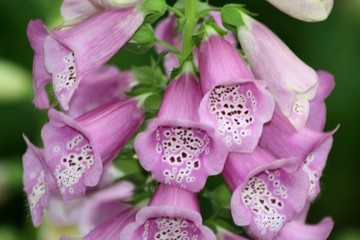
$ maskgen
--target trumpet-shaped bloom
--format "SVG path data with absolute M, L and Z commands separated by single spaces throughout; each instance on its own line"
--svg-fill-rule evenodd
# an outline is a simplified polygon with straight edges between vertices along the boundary
M 43 209 L 47 207 L 49 200 L 50 193 L 56 190 L 56 185 L 54 181 L 48 173 L 47 165 L 46 167 L 45 163 L 44 154 L 43 150 L 36 147 L 24 136 L 25 141 L 27 145 L 27 150 L 23 157 L 23 166 L 24 170 L 23 177 L 24 190 L 27 195 L 27 197 L 29 204 L 32 221 L 35 226 L 39 226 L 42 220 L 43 214 Z
M 333 0 L 266 0 L 274 6 L 285 13 L 293 17 L 304 21 L 313 22 L 325 20 L 331 12 L 333 5 Z
M 28 37 L 35 52 L 34 61 L 34 83 L 35 97 L 34 102 L 38 108 L 48 108 L 48 100 L 44 88 L 46 84 L 52 82 L 54 93 L 60 104 L 64 110 L 68 110 L 68 105 L 70 100 L 82 79 L 87 75 L 100 67 L 110 59 L 132 36 L 141 25 L 144 19 L 143 13 L 134 8 L 127 8 L 125 9 L 109 9 L 93 16 L 83 21 L 77 25 L 69 29 L 63 30 L 50 30 L 46 28 L 40 20 L 34 20 L 29 23 L 28 30 Z
M 139 134 L 135 140 L 134 146 L 142 166 L 147 170 L 152 172 L 152 176 L 158 181 L 185 189 L 191 191 L 200 191 L 204 186 L 207 176 L 218 174 L 222 171 L 227 155 L 227 150 L 221 139 L 214 134 L 214 130 L 209 126 L 199 122 L 198 111 L 199 104 L 202 98 L 202 94 L 199 82 L 192 73 L 186 72 L 178 78 L 170 83 L 164 96 L 157 118 L 150 123 L 146 131 Z
M 202 224 L 202 219 L 199 210 L 198 202 L 195 194 L 178 188 L 161 184 L 150 201 L 149 206 L 142 209 L 137 213 L 135 222 L 128 225 L 123 231 L 120 236 L 120 240 L 125 240 L 142 239 L 146 240 L 161 239 L 184 239 L 215 240 L 215 236 L 213 232 Z
M 94 71 L 84 78 L 81 84 L 81 87 L 77 89 L 71 100 L 69 104 L 69 109 L 67 112 L 68 115 L 75 118 L 102 105 L 119 100 L 124 100 L 127 98 L 125 92 L 129 91 L 137 82 L 131 73 L 131 71 L 127 71 L 121 72 L 115 67 L 111 66 L 104 66 Z
M 270 30 L 266 26 L 244 14 L 242 14 L 244 25 L 240 26 L 238 30 L 238 36 L 242 47 L 252 67 L 252 69 L 256 77 L 263 80 L 267 83 L 267 87 L 274 96 L 277 103 L 281 111 L 298 131 L 304 126 L 308 118 L 309 112 L 309 101 L 315 98 L 318 86 L 318 77 L 315 71 L 303 62 Z
M 42 137 L 44 144 L 45 157 L 48 165 L 57 182 L 64 200 L 67 201 L 84 195 L 87 186 L 96 186 L 102 173 L 102 167 L 112 160 L 120 149 L 138 129 L 143 121 L 144 117 L 144 113 L 142 109 L 138 107 L 138 102 L 136 98 L 107 104 L 91 111 L 75 119 L 72 118 L 63 113 L 50 109 L 49 115 L 50 122 L 45 125 L 42 130 Z
M 300 160 L 296 158 L 282 159 L 278 160 L 273 156 L 259 147 L 251 154 L 230 153 L 226 163 L 223 174 L 226 181 L 233 192 L 231 203 L 231 210 L 234 221 L 237 225 L 245 227 L 249 234 L 257 238 L 264 239 L 273 239 L 287 222 L 291 221 L 294 214 L 301 211 L 305 205 L 307 197 L 309 185 L 306 173 L 299 169 Z
M 201 43 L 199 50 L 199 65 L 201 80 L 201 85 L 205 95 L 200 106 L 199 113 L 201 122 L 210 124 L 222 138 L 230 151 L 243 152 L 252 152 L 257 145 L 262 132 L 263 124 L 271 120 L 275 105 L 273 97 L 265 88 L 264 82 L 254 79 L 251 73 L 235 47 L 216 34 L 212 34 Z

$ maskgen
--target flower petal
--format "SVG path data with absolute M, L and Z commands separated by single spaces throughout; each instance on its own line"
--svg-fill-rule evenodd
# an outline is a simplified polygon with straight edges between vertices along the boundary
M 324 71 L 319 71 L 317 72 L 319 79 L 319 89 L 318 89 L 316 97 L 311 101 L 310 102 L 310 108 L 309 117 L 306 123 L 306 127 L 310 128 L 311 129 L 319 131 L 323 131 L 325 124 L 326 117 L 326 113 L 325 98 L 329 96 L 334 87 L 334 79 L 332 75 L 331 74 Z
M 24 167 L 23 178 L 24 190 L 26 193 L 29 204 L 32 221 L 34 226 L 38 227 L 42 221 L 43 215 L 43 209 L 48 206 L 50 192 L 56 192 L 56 185 L 50 173 L 45 164 L 44 154 L 43 150 L 36 147 L 28 140 L 26 136 L 23 136 L 28 147 L 23 157 L 23 169 Z
M 137 209 L 133 208 L 128 208 L 123 211 L 119 213 L 102 224 L 98 226 L 92 231 L 87 235 L 80 239 L 87 240 L 100 240 L 98 239 L 107 240 L 118 240 L 120 234 L 126 226 L 130 223 L 134 221 L 136 212 L 137 212 Z M 74 238 L 66 236 L 62 236 L 61 240 L 76 240 L 79 238 Z
M 198 59 L 199 57 L 199 67 L 201 80 L 201 84 L 204 94 L 208 93 L 212 89 L 216 86 L 231 81 L 242 79 L 252 79 L 253 77 L 249 70 L 244 61 L 239 54 L 236 48 L 229 43 L 218 35 L 212 34 L 206 39 L 202 42 L 199 48 Z
M 82 81 L 79 87 L 73 96 L 70 102 L 69 107 L 68 115 L 74 118 L 79 116 L 100 106 L 117 100 L 123 100 L 127 98 L 125 92 L 129 91 L 136 83 L 136 79 L 132 76 L 131 71 L 120 72 L 116 67 L 112 66 L 104 66 L 86 76 Z
M 282 114 L 278 108 L 276 108 L 273 118 L 268 124 L 264 126 L 263 133 L 259 143 L 260 146 L 280 158 L 297 157 L 301 159 L 305 159 L 319 144 L 333 134 L 335 130 L 331 132 L 327 132 L 325 133 L 312 130 L 308 128 L 304 128 L 300 131 L 296 131 L 285 116 Z
M 333 142 L 333 137 L 329 137 L 323 141 L 313 152 L 308 155 L 305 161 L 303 166 L 303 170 L 307 173 L 309 179 L 310 185 L 309 191 L 308 194 L 309 200 L 312 201 L 316 198 L 320 191 L 320 179 L 322 175 L 323 170 L 325 167 L 328 156 L 329 153 Z
M 305 240 L 303 239 L 310 240 L 327 240 L 332 230 L 334 224 L 331 218 L 324 218 L 321 222 L 315 225 L 313 225 L 305 224 L 300 222 L 294 221 L 287 223 L 282 229 L 279 234 L 275 239 L 280 240 Z
M 46 85 L 51 82 L 51 73 L 47 72 L 46 67 L 44 61 L 44 49 L 43 47 L 47 33 L 43 23 L 41 20 L 31 20 L 28 25 L 27 32 L 28 38 L 32 47 L 35 52 L 33 62 L 33 87 L 35 95 L 33 101 L 36 107 L 41 109 L 45 109 L 50 107 L 48 96 L 45 89 Z
M 333 0 L 289 0 L 285 1 L 281 0 L 266 0 L 277 8 L 287 14 L 297 19 L 309 22 L 313 22 L 325 20 L 331 12 L 333 5 Z

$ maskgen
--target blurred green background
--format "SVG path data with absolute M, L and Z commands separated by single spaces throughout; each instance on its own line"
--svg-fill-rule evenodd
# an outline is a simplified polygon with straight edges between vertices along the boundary
M 310 211 L 309 222 L 315 223 L 325 216 L 332 216 L 336 224 L 330 239 L 347 240 L 360 239 L 360 142 L 359 138 L 360 132 L 360 61 L 360 0 L 335 0 L 335 6 L 328 20 L 318 23 L 304 23 L 291 18 L 274 8 L 263 0 L 239 1 L 237 2 L 246 3 L 251 11 L 259 13 L 258 19 L 267 25 L 284 40 L 297 55 L 315 69 L 327 70 L 335 75 L 336 88 L 327 100 L 328 111 L 327 130 L 333 129 L 338 123 L 342 126 L 335 135 L 335 140 L 322 181 L 322 192 Z M 26 149 L 21 134 L 25 133 L 35 144 L 40 145 L 40 130 L 46 119 L 46 112 L 38 110 L 32 104 L 31 70 L 33 53 L 26 36 L 26 27 L 30 19 L 42 18 L 48 26 L 53 27 L 60 23 L 59 10 L 61 1 L 31 0 L 27 1 L 15 0 L 1 0 L 0 5 L 0 148 L 0 240 L 25 239 L 51 239 L 52 231 L 58 231 L 46 223 L 37 231 L 32 226 L 24 194 L 22 190 L 22 171 L 21 158 Z M 112 61 L 123 69 L 136 65 L 146 64 L 149 60 L 149 56 L 136 55 L 122 50 Z M 216 5 L 234 1 L 218 1 L 214 0 L 209 2 Z

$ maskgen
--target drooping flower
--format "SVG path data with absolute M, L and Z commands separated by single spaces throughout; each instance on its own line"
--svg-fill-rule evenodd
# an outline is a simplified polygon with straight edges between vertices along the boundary
M 304 21 L 311 22 L 321 21 L 326 19 L 330 13 L 332 9 L 333 5 L 333 0 L 286 0 L 288 1 L 280 0 L 266 0 L 277 8 L 287 14 L 293 17 Z
M 209 36 L 201 43 L 199 50 L 199 65 L 202 89 L 205 95 L 201 103 L 199 113 L 201 122 L 210 123 L 223 140 L 227 145 L 230 151 L 243 152 L 252 152 L 257 145 L 262 132 L 263 124 L 271 120 L 275 105 L 273 97 L 265 88 L 264 82 L 254 79 L 251 73 L 235 47 L 210 30 Z
M 120 236 L 120 240 L 125 240 L 142 239 L 146 240 L 161 239 L 198 239 L 215 240 L 215 236 L 213 232 L 202 224 L 202 219 L 199 210 L 198 202 L 195 194 L 191 192 L 182 189 L 161 184 L 154 194 L 149 204 L 149 206 L 142 209 L 137 213 L 135 222 L 128 225 L 123 231 Z
M 82 115 L 75 119 L 53 109 L 49 109 L 49 116 L 50 122 L 45 125 L 42 130 L 42 137 L 44 144 L 44 148 L 45 158 L 52 174 L 54 175 L 62 195 L 65 202 L 84 195 L 87 186 L 96 186 L 102 173 L 102 168 L 113 159 L 121 148 L 139 128 L 144 119 L 144 113 L 142 108 L 138 106 L 138 99 L 129 99 L 127 100 L 115 102 L 104 105 Z
M 264 25 L 243 13 L 241 14 L 244 24 L 238 28 L 238 34 L 239 40 L 256 77 L 263 80 L 267 83 L 267 87 L 274 96 L 277 103 L 281 111 L 289 120 L 298 131 L 304 126 L 308 118 L 309 112 L 309 101 L 315 98 L 318 86 L 318 77 L 315 71 L 303 62 L 270 30 Z
M 147 130 L 139 134 L 135 140 L 134 146 L 140 162 L 144 169 L 152 172 L 152 176 L 158 181 L 192 191 L 196 192 L 202 189 L 208 176 L 218 174 L 222 171 L 227 155 L 227 148 L 220 138 L 216 135 L 211 127 L 204 123 L 199 123 L 198 110 L 202 95 L 200 84 L 192 72 L 185 72 L 170 83 L 165 93 L 157 118 L 150 123 Z
M 231 201 L 231 210 L 234 222 L 240 226 L 244 226 L 248 233 L 254 237 L 262 239 L 273 239 L 287 222 L 291 221 L 294 215 L 303 209 L 307 199 L 309 186 L 307 174 L 299 168 L 301 162 L 298 158 L 277 159 L 272 155 L 259 147 L 258 146 L 252 154 L 230 153 L 225 166 L 223 174 L 225 179 L 233 193 Z
M 105 104 L 119 100 L 123 100 L 127 98 L 125 92 L 129 91 L 137 82 L 137 81 L 131 73 L 131 71 L 120 72 L 116 67 L 112 66 L 104 66 L 86 76 L 81 83 L 81 87 L 77 89 L 71 100 L 69 104 L 69 109 L 67 112 L 68 115 L 75 118 L 100 106 Z
M 299 214 L 294 217 L 294 220 L 286 224 L 279 233 L 276 239 L 279 240 L 304 240 L 302 239 L 311 240 L 327 240 L 332 230 L 334 224 L 331 218 L 327 217 L 323 219 L 320 223 L 316 224 L 305 224 L 307 214 L 309 209 L 310 204 L 307 204 L 303 210 Z
M 79 85 L 80 81 L 87 75 L 100 67 L 110 59 L 132 36 L 144 21 L 144 13 L 133 7 L 122 9 L 110 9 L 102 11 L 83 21 L 71 28 L 63 30 L 50 30 L 45 27 L 41 20 L 36 20 L 30 21 L 28 28 L 28 37 L 35 52 L 33 69 L 34 77 L 34 87 L 35 97 L 34 102 L 38 108 L 49 108 L 49 101 L 44 88 L 46 84 L 53 82 L 53 90 L 56 97 L 64 110 L 68 110 L 68 104 L 72 96 Z
M 23 166 L 24 170 L 23 175 L 23 180 L 24 190 L 27 195 L 32 221 L 35 227 L 39 226 L 42 221 L 43 215 L 43 210 L 48 206 L 49 200 L 50 192 L 53 192 L 56 187 L 55 181 L 51 177 L 46 171 L 49 171 L 45 163 L 44 154 L 43 150 L 36 147 L 24 136 L 25 141 L 27 145 L 27 149 L 23 157 Z

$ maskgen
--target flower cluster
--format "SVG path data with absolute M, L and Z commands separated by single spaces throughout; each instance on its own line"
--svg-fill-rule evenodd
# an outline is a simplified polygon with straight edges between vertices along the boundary
M 37 148 L 24 136 L 28 148 L 23 157 L 24 173 L 24 189 L 27 194 L 33 225 L 40 226 L 45 208 L 53 221 L 59 225 L 76 224 L 84 239 L 121 239 L 125 240 L 158 239 L 200 240 L 223 239 L 247 239 L 220 227 L 204 225 L 197 194 L 204 189 L 208 176 L 221 174 L 232 193 L 230 207 L 233 221 L 255 239 L 327 239 L 334 223 L 328 217 L 316 225 L 306 225 L 306 216 L 309 208 L 320 192 L 320 179 L 332 145 L 334 131 L 324 132 L 326 113 L 325 100 L 335 86 L 332 75 L 324 71 L 316 71 L 303 62 L 267 27 L 250 16 L 242 6 L 231 4 L 219 9 L 193 0 L 167 7 L 171 12 L 166 19 L 161 20 L 153 33 L 150 24 L 164 14 L 167 5 L 161 0 L 64 0 L 61 9 L 64 24 L 50 30 L 39 20 L 30 21 L 28 28 L 28 36 L 35 53 L 33 68 L 34 103 L 36 107 L 48 110 L 49 122 L 44 125 L 41 134 L 44 148 Z M 148 83 L 129 70 L 123 71 L 106 64 L 119 50 L 132 44 L 139 48 L 156 43 L 156 49 L 163 58 L 165 72 L 163 79 L 170 78 L 155 118 L 148 121 L 146 98 L 154 94 L 161 94 L 161 88 L 166 86 L 166 81 Z M 130 203 L 136 194 L 136 188 L 112 162 L 127 142 L 130 149 L 134 149 L 139 163 L 159 184 L 146 207 Z M 332 1 L 268 1 L 275 6 L 294 17 L 307 21 L 325 20 L 332 7 Z M 51 85 L 57 104 L 51 104 L 45 86 Z M 135 134 L 144 123 L 145 131 Z M 243 53 L 236 48 L 239 42 Z M 75 238 L 63 236 L 63 240 Z

